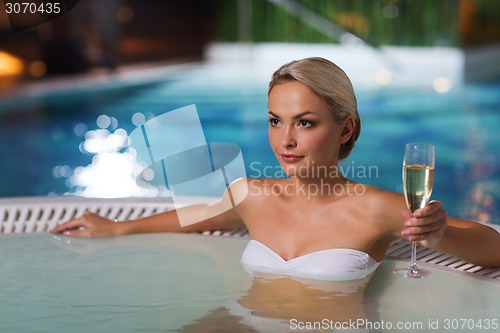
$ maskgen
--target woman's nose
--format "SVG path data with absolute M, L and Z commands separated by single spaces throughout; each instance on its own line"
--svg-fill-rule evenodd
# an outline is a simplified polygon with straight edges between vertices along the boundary
M 284 148 L 288 148 L 295 147 L 297 144 L 293 127 L 289 127 L 287 126 L 284 130 L 284 131 L 282 139 L 282 145 Z

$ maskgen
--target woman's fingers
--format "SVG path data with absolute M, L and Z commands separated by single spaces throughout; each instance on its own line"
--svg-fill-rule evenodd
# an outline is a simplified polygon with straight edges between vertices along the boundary
M 66 230 L 62 232 L 64 236 L 79 237 L 85 237 L 89 238 L 90 236 L 90 234 L 88 230 L 86 229 L 72 229 L 70 230 Z
M 72 220 L 65 223 L 61 224 L 50 230 L 50 233 L 56 234 L 57 233 L 62 233 L 66 231 L 68 231 L 72 229 L 77 229 L 81 227 L 85 227 L 85 220 L 81 219 L 82 218 L 79 218 Z
M 441 238 L 447 225 L 447 216 L 446 212 L 439 201 L 433 201 L 423 208 L 415 211 L 412 217 L 405 221 L 405 228 L 402 232 L 402 235 L 411 241 L 417 241 L 426 247 L 439 241 Z
M 416 227 L 408 227 L 403 230 L 402 233 L 405 236 L 411 237 L 414 236 L 419 236 L 427 234 L 438 230 L 442 227 L 440 223 L 433 223 L 431 224 L 427 224 L 422 226 Z
M 55 227 L 50 232 L 54 234 L 61 233 L 66 236 L 79 237 L 107 237 L 112 235 L 111 221 L 92 212 L 86 211 L 83 215 L 75 219 Z
M 428 203 L 425 207 L 418 209 L 414 212 L 413 216 L 419 218 L 427 216 L 430 216 L 442 210 L 442 206 L 441 202 L 435 200 Z

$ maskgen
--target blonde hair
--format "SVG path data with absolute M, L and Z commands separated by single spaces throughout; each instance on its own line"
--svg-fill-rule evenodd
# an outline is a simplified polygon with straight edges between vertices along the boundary
M 298 81 L 307 86 L 323 100 L 334 117 L 337 123 L 341 123 L 350 116 L 354 119 L 355 125 L 353 132 L 349 140 L 345 143 L 341 145 L 338 158 L 341 160 L 347 157 L 353 149 L 355 141 L 358 139 L 361 128 L 360 118 L 357 110 L 357 100 L 350 80 L 343 70 L 333 63 L 323 58 L 315 57 L 295 61 L 285 64 L 275 71 L 269 84 L 268 96 L 274 86 L 291 81 Z

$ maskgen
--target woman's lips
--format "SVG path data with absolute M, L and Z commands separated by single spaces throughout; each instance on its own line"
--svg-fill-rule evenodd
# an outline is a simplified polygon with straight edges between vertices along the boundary
M 297 162 L 303 158 L 304 156 L 295 155 L 291 154 L 280 154 L 281 157 L 284 162 L 289 163 L 293 163 Z

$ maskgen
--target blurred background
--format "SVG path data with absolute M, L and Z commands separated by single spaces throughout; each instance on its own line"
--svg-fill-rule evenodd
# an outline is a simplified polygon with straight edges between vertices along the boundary
M 268 146 L 266 106 L 267 84 L 273 71 L 285 62 L 308 56 L 323 56 L 340 65 L 351 78 L 357 94 L 363 130 L 353 153 L 344 163 L 346 176 L 393 191 L 401 191 L 401 161 L 405 142 L 421 141 L 435 144 L 437 149 L 436 181 L 433 197 L 443 201 L 451 215 L 499 224 L 500 200 L 500 53 L 500 2 L 486 0 L 205 0 L 80 0 L 70 11 L 53 20 L 15 33 L 4 3 L 0 3 L 0 197 L 63 195 L 98 197 L 167 196 L 166 189 L 141 189 L 135 182 L 138 167 L 133 150 L 128 146 L 127 135 L 137 126 L 159 114 L 190 104 L 196 104 L 207 141 L 229 141 L 237 143 L 242 149 L 249 177 L 279 176 L 278 165 Z M 37 20 L 36 13 L 17 20 Z

